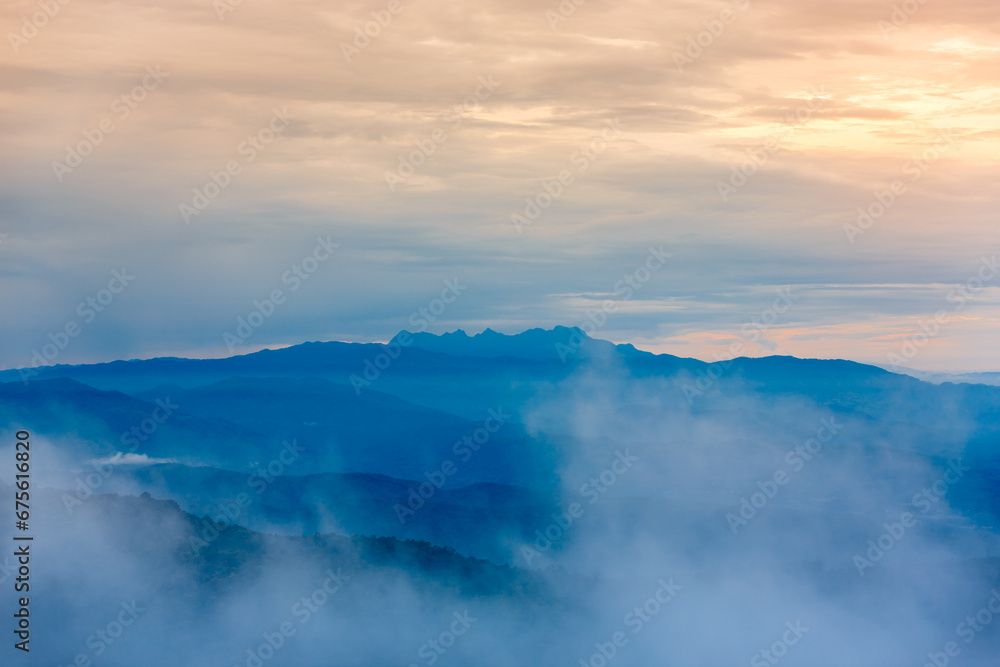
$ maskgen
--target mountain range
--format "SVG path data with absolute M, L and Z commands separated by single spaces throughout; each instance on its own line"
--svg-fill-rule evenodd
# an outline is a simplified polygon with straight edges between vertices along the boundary
M 49 664 L 223 664 L 247 667 L 449 663 L 566 664 L 608 655 L 619 627 L 630 633 L 618 665 L 641 665 L 644 655 L 670 653 L 687 665 L 745 663 L 778 628 L 809 627 L 809 665 L 825 665 L 823 654 L 867 665 L 915 664 L 951 640 L 957 620 L 977 610 L 1000 580 L 1000 387 L 974 383 L 932 382 L 849 361 L 770 356 L 707 363 L 594 339 L 580 329 L 559 327 L 516 334 L 402 332 L 385 344 L 315 342 L 221 359 L 162 358 L 0 372 L 0 438 L 11 444 L 17 431 L 30 431 L 36 594 L 48 602 L 35 621 L 51 639 L 38 654 Z M 969 664 L 990 664 L 1000 640 L 983 630 L 963 655 Z M 124 610 L 139 617 L 121 642 L 102 634 Z M 12 445 L 0 446 L 0 480 L 14 479 Z M 714 642 L 706 627 L 725 627 L 728 641 Z M 13 576 L 15 564 L 0 558 L 0 580 Z M 458 631 L 481 634 L 463 644 Z M 438 639 L 455 644 L 446 656 Z

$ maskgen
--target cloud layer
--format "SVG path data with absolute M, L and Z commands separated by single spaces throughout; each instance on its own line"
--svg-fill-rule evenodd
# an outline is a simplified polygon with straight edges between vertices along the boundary
M 883 364 L 943 308 L 950 317 L 907 364 L 926 369 L 983 370 L 1000 368 L 1000 352 L 988 344 L 1000 319 L 1000 275 L 972 285 L 961 310 L 947 299 L 996 253 L 994 166 L 1000 135 L 997 119 L 1000 8 L 988 0 L 910 3 L 766 1 L 706 3 L 588 2 L 483 2 L 457 8 L 443 1 L 240 3 L 200 1 L 64 4 L 48 18 L 35 2 L 8 3 L 0 12 L 8 43 L 2 56 L 0 220 L 0 306 L 9 317 L 0 365 L 29 366 L 36 350 L 51 364 L 176 353 L 197 356 L 230 354 L 222 336 L 259 309 L 265 320 L 236 352 L 315 339 L 388 340 L 457 276 L 469 289 L 427 324 L 432 331 L 581 324 L 610 298 L 617 304 L 598 335 L 672 353 L 711 359 L 743 341 L 744 353 L 851 358 Z M 740 333 L 788 286 L 800 299 L 768 327 L 766 346 Z M 643 265 L 651 246 L 672 253 L 671 261 L 623 300 L 614 286 Z M 328 262 L 309 262 L 319 237 L 341 245 Z M 136 276 L 123 291 L 111 291 L 112 270 Z M 269 317 L 264 303 L 277 288 L 286 298 Z

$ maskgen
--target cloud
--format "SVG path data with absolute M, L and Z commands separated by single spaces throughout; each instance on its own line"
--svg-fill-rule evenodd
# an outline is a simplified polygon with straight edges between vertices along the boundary
M 805 283 L 945 282 L 966 271 L 993 242 L 995 111 L 1000 85 L 983 49 L 994 42 L 1000 19 L 990 2 L 927 3 L 887 38 L 877 27 L 893 8 L 864 2 L 755 1 L 742 10 L 734 3 L 587 2 L 553 28 L 546 17 L 559 3 L 487 2 L 460 10 L 437 0 L 407 3 L 348 63 L 340 44 L 351 44 L 380 7 L 358 2 L 269 6 L 240 3 L 220 19 L 210 2 L 115 3 L 115 21 L 68 4 L 35 36 L 0 60 L 5 92 L 0 145 L 8 159 L 0 172 L 1 307 L 19 314 L 6 331 L 0 366 L 23 366 L 114 268 L 142 267 L 134 286 L 76 339 L 59 359 L 68 363 L 160 354 L 223 355 L 222 335 L 319 234 L 333 233 L 345 252 L 254 337 L 263 346 L 313 339 L 385 340 L 407 325 L 406 318 L 444 279 L 460 275 L 471 283 L 469 296 L 439 323 L 443 329 L 566 324 L 565 316 L 546 315 L 550 295 L 600 291 L 649 244 L 670 243 L 685 271 L 650 285 L 649 298 L 686 304 L 689 327 L 711 329 L 699 303 L 722 303 L 735 313 L 756 307 L 733 288 Z M 842 227 L 931 143 L 941 127 L 955 127 L 963 145 L 929 169 L 861 245 L 845 244 Z M 872 323 L 880 312 L 847 292 L 833 290 L 822 296 L 810 326 L 826 326 L 824 312 L 857 324 Z M 574 183 L 520 236 L 510 218 L 564 169 L 574 169 Z M 669 347 L 673 331 L 660 312 L 619 319 L 617 335 Z M 768 138 L 784 132 L 780 146 L 727 203 L 716 190 Z M 177 208 L 235 159 L 242 170 L 187 226 Z M 384 177 L 438 130 L 447 134 L 402 186 L 390 192 Z M 115 128 L 59 183 L 52 168 L 108 118 Z M 673 59 L 728 7 L 735 16 L 681 72 Z M 250 162 L 239 147 L 264 129 L 276 106 L 295 116 Z M 615 117 L 626 127 L 622 136 L 577 172 L 573 161 Z M 783 118 L 820 86 L 830 94 L 824 106 L 790 132 Z M 170 74 L 124 116 L 119 100 L 140 85 L 150 65 Z M 940 354 L 938 366 L 998 367 L 1000 357 Z M 455 117 L 455 111 L 489 75 L 501 84 L 492 95 Z M 22 2 L 0 9 L 0 22 L 15 30 L 36 5 Z M 931 296 L 908 300 L 914 317 L 934 307 Z M 837 357 L 856 354 L 847 339 L 830 341 Z M 979 349 L 991 348 L 984 328 L 970 335 Z M 996 316 L 995 302 L 973 305 L 984 317 Z
M 100 466 L 109 465 L 152 466 L 150 465 L 179 463 L 177 459 L 169 458 L 160 458 L 150 457 L 145 454 L 126 453 L 118 452 L 112 456 L 88 461 L 88 464 Z

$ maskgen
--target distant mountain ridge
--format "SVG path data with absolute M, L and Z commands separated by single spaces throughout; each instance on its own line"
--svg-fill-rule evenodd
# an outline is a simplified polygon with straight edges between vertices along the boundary
M 682 370 L 695 371 L 718 365 L 786 370 L 797 362 L 812 364 L 813 370 L 822 368 L 825 375 L 831 370 L 872 375 L 892 372 L 879 366 L 834 359 L 809 359 L 786 356 L 744 357 L 721 362 L 709 362 L 667 354 L 657 354 L 637 349 L 631 344 L 616 344 L 592 337 L 578 327 L 557 326 L 549 330 L 536 328 L 509 335 L 487 328 L 481 333 L 470 335 L 462 329 L 441 334 L 401 331 L 391 339 L 390 344 L 409 339 L 400 366 L 419 362 L 450 366 L 443 358 L 462 359 L 468 369 L 494 368 L 504 360 L 550 364 L 553 369 L 598 359 L 616 358 L 661 372 Z M 42 366 L 31 369 L 26 383 L 47 378 L 72 378 L 95 387 L 135 393 L 168 384 L 171 377 L 185 377 L 182 387 L 202 386 L 241 376 L 268 377 L 321 377 L 345 384 L 365 363 L 386 350 L 387 345 L 372 343 L 319 342 L 310 341 L 275 350 L 268 349 L 246 354 L 214 359 L 195 359 L 176 357 L 123 360 L 89 364 Z M 1000 373 L 970 373 L 960 374 L 926 373 L 904 369 L 898 374 L 936 383 L 957 382 L 990 385 L 1000 383 Z M 23 382 L 19 369 L 0 370 L 0 382 Z M 142 387 L 135 386 L 139 375 Z
M 376 414 L 364 407 L 372 397 L 391 414 L 402 416 L 392 404 L 401 400 L 418 408 L 446 413 L 472 426 L 491 409 L 505 409 L 519 422 L 521 409 L 548 396 L 563 383 L 574 383 L 579 373 L 597 369 L 601 375 L 640 383 L 667 408 L 696 412 L 726 409 L 727 402 L 748 392 L 763 398 L 796 397 L 839 412 L 881 420 L 901 431 L 893 437 L 921 449 L 938 440 L 943 450 L 966 436 L 941 429 L 943 422 L 976 424 L 969 443 L 974 449 L 987 447 L 1000 429 L 1000 388 L 977 384 L 931 384 L 873 366 L 842 360 L 801 359 L 787 356 L 736 359 L 712 363 L 665 354 L 654 354 L 592 338 L 577 328 L 557 327 L 551 330 L 533 329 L 511 337 L 491 330 L 472 336 L 462 331 L 438 336 L 424 332 L 409 334 L 411 345 L 393 350 L 388 345 L 329 342 L 314 342 L 221 359 L 153 359 L 34 369 L 39 373 L 25 388 L 16 371 L 0 372 L 0 380 L 8 380 L 5 393 L 20 388 L 18 401 L 30 400 L 31 388 L 42 379 L 72 379 L 98 389 L 152 399 L 157 392 L 194 392 L 201 397 L 213 384 L 214 406 L 228 400 L 227 420 L 245 427 L 283 400 L 290 415 L 311 401 L 314 413 L 321 403 L 309 383 L 316 383 L 345 419 Z M 223 391 L 236 377 L 263 402 L 241 408 Z M 276 392 L 273 387 L 294 382 L 302 404 Z M 364 467 L 341 470 L 347 472 L 383 472 L 398 477 L 413 477 L 413 470 L 371 470 Z M 304 433 L 310 423 L 324 420 L 314 415 L 300 418 L 291 431 Z M 199 411 L 200 397 L 189 401 L 189 410 L 204 417 L 218 417 L 220 413 Z M 288 437 L 293 422 L 285 419 L 281 437 Z M 524 482 L 517 479 L 479 479 L 483 481 Z M 351 384 L 358 377 L 368 377 L 360 387 Z M 386 427 L 384 416 L 379 418 L 378 429 Z M 274 398 L 262 401 L 269 390 Z
M 252 526 L 304 534 L 338 528 L 354 533 L 418 538 L 501 559 L 503 539 L 521 539 L 544 521 L 549 505 L 580 500 L 581 473 L 568 464 L 583 453 L 599 452 L 596 471 L 621 447 L 645 448 L 650 457 L 705 448 L 749 457 L 765 443 L 791 448 L 816 431 L 819 418 L 833 419 L 864 446 L 863 459 L 897 458 L 936 468 L 960 453 L 977 471 L 952 497 L 976 517 L 1000 517 L 1000 496 L 992 490 L 1000 475 L 1000 388 L 975 384 L 933 384 L 858 362 L 774 356 L 707 363 L 594 339 L 578 328 L 557 327 L 509 336 L 490 330 L 471 336 L 462 330 L 440 336 L 422 332 L 396 336 L 393 344 L 310 343 L 222 359 L 151 359 L 43 369 L 26 385 L 10 370 L 0 385 L 0 432 L 26 428 L 58 450 L 62 475 L 52 486 L 75 486 L 91 464 L 128 452 L 140 466 L 117 465 L 115 474 L 90 492 L 148 492 L 176 499 L 191 510 L 204 511 L 247 489 L 247 476 L 273 463 L 276 479 L 245 519 Z M 683 500 L 704 507 L 752 483 L 741 468 L 725 479 L 714 470 L 698 490 Z M 403 525 L 395 506 L 431 480 L 437 480 L 417 518 Z M 692 517 L 697 509 L 693 504 L 674 515 Z M 361 388 L 351 382 L 359 374 L 368 378 Z M 607 425 L 606 430 L 589 428 L 594 419 Z M 634 424 L 656 425 L 635 431 Z
M 463 330 L 437 335 L 426 332 L 413 333 L 403 330 L 389 342 L 398 342 L 406 336 L 411 340 L 410 346 L 437 353 L 463 357 L 500 358 L 506 357 L 539 361 L 564 361 L 568 355 L 581 353 L 587 356 L 596 355 L 609 356 L 616 353 L 626 356 L 655 356 L 651 353 L 638 350 L 630 344 L 618 345 L 603 340 L 591 338 L 579 327 L 557 326 L 550 330 L 536 328 L 512 335 L 502 334 L 488 328 L 481 333 L 470 336 Z
M 556 509 L 553 499 L 528 488 L 484 482 L 466 486 L 448 478 L 440 488 L 427 486 L 428 479 L 402 480 L 379 474 L 348 474 L 322 473 L 300 476 L 291 465 L 277 476 L 241 473 L 206 466 L 192 467 L 174 463 L 147 465 L 117 465 L 97 491 L 103 494 L 138 495 L 145 491 L 154 497 L 176 499 L 182 509 L 197 515 L 219 516 L 228 507 L 222 518 L 253 530 L 280 534 L 307 535 L 340 531 L 350 535 L 374 535 L 426 541 L 499 562 L 510 558 L 504 541 L 511 539 L 529 540 L 534 526 Z M 56 488 L 65 488 L 70 497 L 87 503 L 76 494 L 76 479 L 89 473 L 85 467 L 83 473 L 68 472 L 47 481 Z M 418 495 L 422 485 L 426 497 Z
M 132 654 L 117 645 L 115 665 L 149 665 L 147 626 L 197 647 L 199 664 L 266 664 L 238 647 L 258 645 L 320 582 L 330 582 L 327 621 L 303 627 L 271 666 L 409 664 L 420 643 L 441 635 L 441 619 L 467 607 L 491 629 L 490 613 L 512 612 L 511 638 L 541 628 L 539 647 L 597 611 L 605 616 L 578 630 L 584 648 L 622 624 L 621 611 L 648 598 L 658 576 L 677 576 L 685 590 L 657 625 L 689 635 L 682 624 L 705 591 L 725 609 L 736 594 L 745 606 L 726 621 L 736 628 L 774 611 L 778 629 L 789 606 L 764 604 L 799 589 L 835 591 L 845 610 L 869 609 L 880 598 L 888 604 L 863 620 L 872 627 L 906 607 L 921 617 L 933 606 L 944 631 L 997 581 L 1000 527 L 1000 388 L 978 384 L 935 384 L 852 361 L 771 356 L 707 363 L 593 339 L 580 329 L 562 327 L 507 336 L 499 333 L 401 334 L 388 344 L 310 343 L 222 359 L 153 359 L 39 369 L 26 385 L 9 370 L 0 384 L 0 434 L 31 430 L 33 497 L 39 541 L 40 601 L 31 618 L 50 628 L 70 608 L 82 638 L 93 631 L 94 609 L 117 609 L 122 600 L 163 601 L 130 631 Z M 342 661 L 341 646 L 375 627 L 391 627 L 389 646 L 406 645 L 389 659 Z M 903 534 L 903 511 L 918 518 L 905 529 L 905 543 L 883 560 L 868 549 Z M 329 643 L 319 655 L 296 654 L 307 631 Z M 542 660 L 537 650 L 513 664 L 566 664 L 566 651 Z M 242 632 L 232 647 L 214 648 L 221 630 Z M 12 476 L 12 456 L 0 459 L 0 490 Z M 857 554 L 879 562 L 860 578 Z M 71 653 L 50 651 L 45 664 L 65 664 Z M 480 664 L 480 656 L 447 655 L 454 664 Z M 403 641 L 396 635 L 416 618 L 424 622 Z M 997 652 L 984 636 L 976 645 L 992 660 Z M 897 606 L 894 595 L 905 587 L 916 592 Z M 822 621 L 831 608 L 825 601 L 811 616 Z M 706 664 L 737 664 L 742 653 Z M 969 599 L 952 600 L 957 581 Z M 660 630 L 650 630 L 642 640 L 661 641 Z M 701 651 L 705 632 L 691 639 Z

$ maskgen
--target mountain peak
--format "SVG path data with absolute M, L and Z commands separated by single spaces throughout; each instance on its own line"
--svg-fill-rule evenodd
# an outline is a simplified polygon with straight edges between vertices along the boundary
M 635 349 L 630 346 L 616 346 L 611 342 L 592 338 L 579 327 L 556 326 L 550 330 L 535 328 L 517 334 L 509 335 L 487 328 L 480 333 L 470 336 L 462 329 L 437 335 L 426 332 L 401 331 L 393 340 L 398 342 L 400 335 L 407 334 L 412 338 L 411 347 L 416 347 L 433 352 L 455 356 L 487 358 L 509 357 L 539 361 L 564 360 L 575 357 L 587 358 L 596 355 L 613 354 L 616 350 L 635 353 Z

